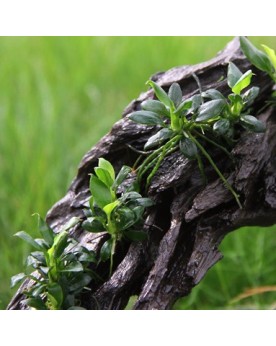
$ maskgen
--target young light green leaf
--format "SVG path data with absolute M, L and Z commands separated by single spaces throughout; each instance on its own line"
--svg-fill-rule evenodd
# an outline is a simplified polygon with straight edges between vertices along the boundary
M 144 150 L 149 150 L 160 145 L 167 140 L 171 138 L 174 133 L 171 129 L 167 128 L 163 128 L 154 135 L 149 138 L 144 147 Z
M 38 250 L 42 250 L 41 246 L 27 233 L 24 231 L 19 231 L 21 232 L 17 232 L 14 236 L 16 236 L 22 239 L 29 244 L 34 247 L 34 248 Z
M 173 106 L 173 103 L 169 96 L 167 94 L 164 90 L 164 89 L 154 82 L 150 80 L 146 82 L 146 86 L 147 85 L 151 86 L 154 90 L 156 97 L 166 106 L 170 108 L 174 107 Z
M 126 178 L 131 171 L 132 170 L 131 167 L 124 165 L 123 165 L 118 174 L 116 178 L 114 183 L 113 188 L 115 188 L 115 189 L 122 184 L 122 183 Z
M 114 181 L 111 176 L 109 172 L 105 169 L 98 167 L 97 166 L 94 170 L 98 178 L 109 188 L 111 188 L 114 182 Z
M 209 119 L 214 118 L 220 115 L 224 109 L 226 105 L 226 103 L 224 100 L 218 99 L 220 100 L 212 100 L 207 102 L 200 106 L 199 110 L 199 114 L 197 118 L 196 117 L 196 122 L 205 121 Z
M 275 70 L 276 70 L 276 54 L 274 50 L 263 44 L 262 45 L 262 46 L 270 60 Z
M 173 83 L 170 87 L 168 93 L 168 95 L 171 100 L 176 108 L 179 106 L 182 100 L 182 91 L 178 83 Z
M 233 88 L 234 86 L 242 76 L 242 72 L 239 69 L 234 63 L 230 62 L 229 61 L 227 76 L 227 82 L 230 88 Z
M 24 273 L 21 273 L 17 274 L 11 277 L 11 282 L 10 287 L 12 288 L 17 285 L 17 284 L 21 282 L 26 278 L 26 274 Z
M 265 132 L 265 125 L 259 120 L 255 117 L 250 115 L 245 115 L 241 116 L 241 124 L 242 124 L 244 128 L 248 129 L 248 130 L 256 133 L 260 133 Z
M 259 69 L 268 73 L 268 74 L 272 74 L 274 72 L 274 68 L 270 60 L 267 56 L 266 54 L 259 50 L 246 38 L 242 36 L 240 39 L 241 48 L 243 52 L 250 62 Z
M 100 168 L 105 169 L 110 175 L 113 180 L 115 179 L 115 172 L 113 167 L 111 163 L 105 159 L 103 158 L 99 158 L 98 164 Z
M 149 111 L 137 111 L 132 113 L 127 117 L 131 120 L 135 122 L 140 124 L 152 126 L 157 125 L 164 125 L 164 123 L 160 115 L 156 113 Z
M 90 182 L 90 190 L 94 200 L 97 205 L 101 208 L 110 203 L 113 201 L 112 195 L 109 188 L 100 180 L 94 175 L 91 175 Z
M 225 135 L 228 131 L 230 127 L 230 121 L 227 119 L 219 119 L 213 126 L 213 130 L 219 134 L 220 135 Z
M 232 88 L 232 90 L 234 93 L 239 95 L 243 89 L 250 85 L 253 74 L 251 70 L 248 70 L 247 72 L 243 74 L 240 78 L 235 84 Z
M 148 237 L 147 233 L 146 233 L 142 231 L 128 230 L 130 231 L 126 231 L 124 234 L 129 240 L 134 241 L 143 241 L 147 239 Z
M 108 216 L 111 215 L 112 211 L 120 204 L 120 201 L 118 200 L 115 201 L 105 206 L 103 209 L 107 216 L 108 214 Z
M 248 90 L 242 95 L 243 102 L 246 103 L 246 106 L 251 106 L 254 101 L 259 94 L 260 87 L 253 87 Z
M 225 98 L 222 93 L 215 89 L 210 89 L 206 90 L 206 91 L 202 93 L 202 97 L 207 98 L 214 100 L 220 99 L 225 100 Z
M 105 232 L 106 230 L 104 226 L 98 219 L 94 218 L 91 219 L 93 220 L 87 220 L 83 221 L 82 226 L 82 228 L 89 232 L 96 233 Z
M 100 253 L 100 257 L 103 262 L 107 261 L 111 256 L 112 245 L 113 239 L 111 238 L 108 240 L 102 245 Z
M 185 138 L 180 140 L 179 145 L 180 150 L 186 158 L 191 159 L 195 159 L 198 154 L 198 150 L 196 145 L 195 144 L 192 140 L 188 138 Z
M 48 253 L 51 257 L 51 255 L 56 259 L 60 257 L 64 251 L 68 244 L 68 239 L 69 235 L 67 231 L 61 231 L 60 233 L 55 236 L 54 242 L 52 247 L 48 250 Z
M 157 100 L 147 100 L 142 102 L 141 107 L 144 110 L 153 112 L 163 116 L 163 115 L 169 117 L 170 113 L 166 107 L 163 103 Z

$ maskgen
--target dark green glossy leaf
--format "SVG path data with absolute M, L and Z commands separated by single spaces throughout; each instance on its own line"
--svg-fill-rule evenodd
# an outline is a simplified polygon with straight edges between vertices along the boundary
M 18 274 L 17 274 L 11 277 L 11 281 L 10 286 L 12 288 L 16 285 L 21 282 L 26 278 L 26 274 L 24 273 L 20 273 Z
M 171 129 L 165 128 L 163 128 L 154 135 L 149 138 L 144 147 L 145 150 L 148 150 L 156 147 L 160 145 L 167 140 L 171 138 L 174 133 Z
M 134 220 L 133 225 L 139 221 L 140 220 L 142 220 L 142 218 L 144 211 L 144 207 L 139 205 L 135 207 L 132 210 L 135 216 Z
M 207 102 L 200 106 L 199 110 L 199 114 L 197 118 L 196 119 L 197 122 L 209 120 L 208 119 L 214 118 L 220 115 L 224 109 L 226 105 L 226 103 L 224 100 L 218 99 L 220 100 L 212 100 Z
M 141 107 L 144 110 L 153 112 L 163 116 L 163 115 L 169 117 L 170 113 L 166 107 L 163 103 L 157 100 L 147 100 L 142 102 Z
M 124 165 L 120 170 L 115 180 L 114 184 L 114 188 L 116 188 L 122 184 L 122 183 L 126 178 L 131 171 L 132 170 L 131 167 Z
M 117 224 L 121 230 L 124 230 L 132 226 L 137 220 L 136 213 L 135 215 L 134 209 L 131 209 L 127 207 L 120 207 L 116 212 L 115 219 Z
M 140 198 L 135 201 L 139 204 L 138 205 L 145 207 L 143 208 L 145 208 L 153 206 L 155 203 L 149 198 Z
M 240 40 L 241 48 L 243 52 L 250 62 L 259 69 L 266 72 L 270 74 L 274 72 L 274 68 L 270 60 L 265 53 L 264 53 L 256 48 L 248 39 L 244 37 L 240 37 Z
M 43 301 L 40 297 L 35 297 L 37 298 L 29 298 L 25 300 L 25 301 L 28 306 L 33 308 L 37 310 L 47 310 L 47 308 Z
M 70 283 L 69 290 L 71 292 L 75 292 L 75 293 L 87 286 L 91 281 L 91 276 L 89 274 L 83 273 L 85 274 L 75 277 L 76 280 L 71 284 Z
M 33 247 L 38 250 L 41 250 L 41 246 L 27 233 L 24 231 L 19 231 L 21 232 L 17 232 L 14 236 L 16 236 L 22 239 L 26 242 Z
M 206 90 L 206 91 L 202 93 L 202 97 L 207 98 L 214 100 L 219 99 L 225 100 L 225 98 L 222 93 L 215 89 L 210 89 Z
M 100 257 L 103 262 L 107 261 L 111 256 L 112 246 L 113 239 L 111 238 L 108 240 L 102 245 L 100 253 Z
M 81 263 L 77 261 L 72 263 L 71 263 L 61 270 L 61 272 L 82 272 L 84 268 L 83 267 Z
M 56 283 L 50 283 L 48 286 L 48 295 L 47 293 L 48 298 L 55 309 L 60 309 L 62 305 L 63 301 L 63 293 L 62 289 L 60 285 Z
M 101 208 L 110 203 L 113 201 L 112 195 L 109 188 L 101 181 L 94 175 L 91 175 L 90 182 L 90 190 L 94 200 L 97 205 Z
M 243 126 L 245 128 L 250 131 L 257 133 L 260 133 L 265 132 L 265 125 L 259 120 L 253 116 L 249 115 L 244 115 L 242 116 L 241 117 L 241 123 Z
M 250 85 L 253 74 L 251 70 L 249 70 L 241 76 L 241 77 L 232 88 L 232 90 L 234 93 L 239 95 L 243 89 L 244 89 Z
M 84 308 L 85 307 L 77 306 L 72 306 L 67 309 L 68 310 L 88 310 Z
M 92 251 L 88 251 L 86 252 L 82 252 L 79 258 L 79 261 L 82 262 L 89 262 L 96 263 L 96 256 L 94 252 Z
M 126 231 L 124 234 L 129 240 L 134 241 L 143 241 L 147 239 L 148 237 L 147 233 L 146 233 L 142 231 L 128 230 L 130 231 Z
M 121 196 L 123 197 L 120 197 L 120 201 L 124 202 L 128 200 L 134 200 L 138 198 L 139 198 L 143 197 L 138 192 L 134 191 L 130 191 L 125 193 Z
M 193 100 L 190 98 L 191 99 L 187 99 L 180 103 L 175 112 L 175 114 L 183 115 L 182 114 L 182 113 L 190 109 L 191 109 L 191 108 L 193 104 Z
M 254 101 L 259 94 L 260 87 L 253 87 L 248 90 L 242 95 L 243 101 L 244 102 L 246 103 L 246 106 L 248 106 L 252 105 Z
M 234 63 L 230 62 L 229 61 L 227 76 L 227 82 L 230 88 L 233 88 L 234 86 L 242 76 L 242 72 L 239 69 Z
M 173 103 L 167 94 L 164 90 L 164 89 L 154 82 L 150 80 L 146 82 L 146 84 L 152 87 L 154 90 L 156 97 L 165 105 L 170 108 L 172 108 L 173 104 Z
M 152 126 L 157 125 L 164 125 L 164 123 L 160 115 L 156 113 L 149 111 L 139 111 L 131 113 L 128 117 L 131 119 L 131 120 L 140 124 L 148 125 Z
M 99 158 L 98 164 L 100 168 L 105 169 L 110 175 L 113 180 L 115 179 L 115 172 L 113 167 L 111 163 L 105 159 L 103 158 Z
M 34 251 L 36 252 L 33 252 L 28 256 L 27 261 L 27 265 L 31 265 L 32 261 L 31 258 L 34 259 L 34 260 L 42 265 L 46 266 L 45 256 L 43 252 L 39 251 Z
M 89 232 L 96 233 L 103 232 L 107 231 L 106 230 L 104 226 L 101 221 L 96 218 L 91 218 L 88 220 L 83 221 L 82 226 L 82 228 Z
M 184 156 L 188 158 L 189 159 L 194 159 L 198 155 L 198 151 L 197 147 L 193 141 L 188 138 L 183 138 L 185 139 L 181 139 L 180 143 L 179 141 L 179 146 L 180 150 Z
M 179 106 L 182 100 L 182 91 L 178 83 L 173 83 L 170 87 L 168 93 L 169 98 L 171 99 L 173 103 L 176 108 Z
M 202 102 L 202 98 L 200 94 L 197 94 L 195 95 L 191 98 L 192 102 L 192 104 L 191 111 L 194 112 L 201 106 Z
M 230 127 L 230 121 L 227 119 L 221 119 L 217 121 L 213 126 L 214 131 L 218 133 L 220 135 L 225 135 L 228 131 Z
M 111 177 L 108 171 L 102 168 L 98 167 L 97 166 L 94 170 L 98 178 L 109 188 L 111 188 L 114 182 L 114 181 Z
M 80 222 L 80 218 L 78 217 L 73 217 L 62 227 L 62 231 L 66 231 L 69 230 Z

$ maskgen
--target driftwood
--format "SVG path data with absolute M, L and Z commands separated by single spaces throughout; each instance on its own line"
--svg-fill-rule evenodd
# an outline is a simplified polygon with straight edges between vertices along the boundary
M 264 135 L 244 132 L 232 152 L 236 160 L 235 167 L 229 165 L 226 157 L 220 152 L 210 147 L 208 151 L 214 156 L 217 163 L 241 197 L 243 209 L 239 209 L 230 192 L 225 188 L 212 169 L 207 165 L 208 184 L 203 186 L 196 162 L 189 161 L 177 152 L 166 158 L 152 181 L 148 194 L 157 204 L 149 210 L 143 229 L 149 233 L 149 239 L 144 242 L 117 247 L 113 276 L 108 278 L 108 264 L 102 264 L 97 268 L 98 272 L 106 281 L 94 287 L 82 297 L 83 305 L 90 309 L 124 309 L 131 295 L 139 295 L 133 309 L 170 309 L 177 299 L 189 294 L 193 287 L 199 283 L 206 273 L 222 256 L 218 249 L 219 244 L 228 233 L 242 226 L 249 225 L 267 226 L 276 223 L 276 111 L 272 108 L 267 108 L 257 116 L 266 123 L 267 129 Z M 125 109 L 122 119 L 116 123 L 105 137 L 85 155 L 79 166 L 78 173 L 64 198 L 57 202 L 48 213 L 47 222 L 58 232 L 61 226 L 73 216 L 83 216 L 82 212 L 83 204 L 89 196 L 88 184 L 89 174 L 97 164 L 98 158 L 103 157 L 111 161 L 117 170 L 124 164 L 132 165 L 138 156 L 126 144 L 141 149 L 147 139 L 156 129 L 136 124 L 128 120 L 125 116 L 140 107 L 142 101 L 153 96 L 152 90 L 142 94 Z M 151 77 L 166 89 L 174 82 L 178 82 L 182 88 L 184 97 L 188 97 L 198 92 L 198 87 L 192 74 L 196 74 L 200 80 L 203 90 L 215 87 L 223 93 L 229 92 L 225 80 L 228 62 L 233 61 L 243 72 L 252 67 L 256 74 L 252 82 L 261 88 L 260 95 L 253 106 L 255 114 L 262 108 L 272 89 L 272 82 L 266 75 L 254 69 L 241 53 L 238 40 L 234 39 L 218 56 L 207 62 L 192 66 L 178 67 Z M 94 234 L 87 233 L 78 227 L 72 230 L 72 235 L 91 250 L 98 251 L 103 239 Z M 21 291 L 32 282 L 25 282 L 9 304 L 9 309 L 26 309 Z

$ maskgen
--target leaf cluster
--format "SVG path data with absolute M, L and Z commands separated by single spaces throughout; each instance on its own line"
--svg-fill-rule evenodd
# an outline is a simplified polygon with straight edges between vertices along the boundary
M 90 264 L 96 262 L 94 253 L 79 245 L 76 241 L 69 237 L 68 230 L 81 221 L 78 218 L 74 217 L 64 226 L 60 233 L 56 234 L 38 214 L 38 230 L 42 238 L 37 239 L 33 239 L 27 232 L 21 231 L 14 235 L 22 239 L 30 245 L 36 250 L 30 253 L 27 258 L 27 269 L 30 268 L 32 272 L 19 273 L 11 278 L 11 285 L 12 287 L 27 278 L 34 280 L 34 285 L 23 293 L 27 296 L 26 301 L 27 305 L 35 309 L 44 310 L 63 310 L 76 308 L 79 303 L 78 297 L 79 293 L 88 286 L 94 276 L 93 272 L 89 268 Z

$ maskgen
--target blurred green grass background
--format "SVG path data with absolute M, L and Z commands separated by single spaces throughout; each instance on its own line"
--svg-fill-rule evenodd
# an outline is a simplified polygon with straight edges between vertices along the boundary
M 111 127 L 114 122 L 119 119 L 124 107 L 142 91 L 146 90 L 145 82 L 152 74 L 179 65 L 194 64 L 210 59 L 230 41 L 231 37 L 0 37 L 0 126 L 1 130 L 0 143 L 0 230 L 0 308 L 4 309 L 15 290 L 9 288 L 10 277 L 23 269 L 25 258 L 30 249 L 21 241 L 13 237 L 14 233 L 20 230 L 27 230 L 35 234 L 35 220 L 31 215 L 36 211 L 44 217 L 48 209 L 63 196 L 75 174 L 79 163 L 84 153 L 98 141 Z M 176 309 L 269 308 L 276 302 L 276 293 L 266 293 L 232 304 L 231 299 L 248 288 L 276 284 L 276 226 L 265 229 L 255 228 L 246 228 L 229 235 L 220 247 L 226 258 L 211 269 L 203 281 L 189 297 L 181 299 L 175 306 Z M 256 37 L 252 40 L 257 44 L 264 43 L 276 49 L 276 37 Z

